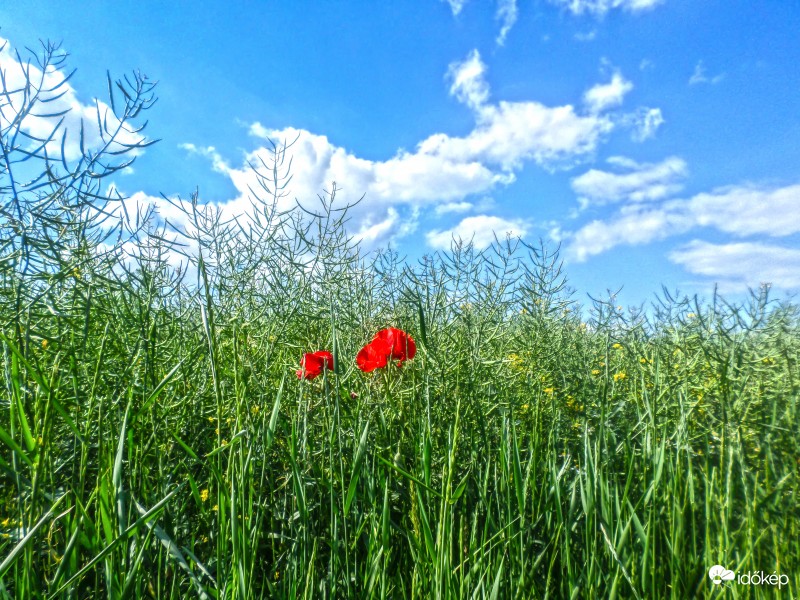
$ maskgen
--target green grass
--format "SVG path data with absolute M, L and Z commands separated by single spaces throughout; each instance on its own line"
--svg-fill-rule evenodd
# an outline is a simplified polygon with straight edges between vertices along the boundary
M 245 223 L 230 222 L 195 198 L 178 204 L 186 224 L 176 233 L 146 213 L 113 220 L 96 209 L 117 210 L 119 201 L 100 194 L 98 181 L 119 167 L 86 155 L 76 166 L 49 164 L 47 182 L 22 185 L 17 164 L 7 158 L 0 179 L 0 381 L 0 598 L 737 598 L 773 598 L 771 586 L 712 586 L 710 566 L 788 575 L 781 597 L 797 597 L 800 581 L 800 432 L 798 422 L 800 314 L 797 305 L 770 301 L 765 287 L 735 307 L 716 296 L 705 301 L 663 297 L 648 311 L 620 309 L 611 298 L 583 307 L 574 303 L 554 253 L 506 239 L 481 252 L 463 244 L 408 266 L 392 251 L 364 257 L 345 234 L 345 214 L 324 197 L 319 212 L 275 210 L 286 194 L 285 150 L 277 147 L 254 209 L 260 216 Z M 385 326 L 401 327 L 415 337 L 419 353 L 405 365 L 364 374 L 355 367 L 355 354 Z M 304 351 L 333 350 L 336 368 L 313 381 L 299 381 L 294 373 Z M 117 113 L 134 120 L 148 85 L 137 77 Z M 0 131 L 5 156 L 25 156 L 11 126 Z M 173 259 L 182 252 L 187 263 L 177 271 Z
M 796 591 L 800 556 L 797 399 L 798 313 L 795 306 L 770 304 L 756 294 L 750 307 L 668 301 L 650 319 L 602 302 L 584 310 L 570 303 L 551 258 L 510 241 L 480 253 L 462 246 L 409 268 L 387 253 L 368 263 L 338 238 L 340 223 L 314 218 L 323 233 L 301 254 L 313 257 L 273 270 L 287 255 L 295 233 L 255 248 L 205 255 L 199 267 L 199 287 L 179 281 L 163 259 L 138 257 L 126 267 L 88 254 L 79 270 L 68 263 L 43 293 L 33 294 L 41 284 L 9 269 L 2 304 L 3 388 L 0 465 L 2 469 L 2 596 L 285 598 L 535 598 L 677 598 L 722 596 L 706 576 L 710 565 L 788 574 Z M 416 338 L 420 352 L 407 365 L 365 374 L 355 368 L 354 355 L 378 328 L 400 326 Z M 324 348 L 336 351 L 336 370 L 308 383 L 294 376 L 302 352 Z M 771 591 L 739 586 L 726 592 L 732 597 L 771 597 Z M 13 311 L 15 294 L 27 294 L 24 311 Z

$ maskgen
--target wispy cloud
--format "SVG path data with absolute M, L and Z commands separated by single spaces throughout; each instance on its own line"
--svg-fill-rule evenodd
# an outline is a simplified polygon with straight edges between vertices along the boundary
M 666 0 L 549 0 L 553 4 L 558 5 L 576 15 L 589 14 L 597 16 L 602 16 L 611 10 L 618 9 L 633 13 L 643 12 L 654 8 Z
M 743 242 L 739 243 L 715 244 L 698 240 L 693 241 L 671 252 L 668 256 L 671 261 L 682 266 L 689 273 L 706 277 L 722 285 L 723 291 L 740 291 L 748 287 L 754 288 L 764 283 L 768 283 L 780 288 L 793 290 L 800 289 L 800 250 L 776 245 Z
M 641 202 L 661 199 L 673 195 L 682 189 L 682 182 L 689 172 L 685 161 L 677 157 L 670 157 L 659 163 L 638 163 L 632 160 L 620 157 L 612 157 L 607 161 L 617 172 L 592 169 L 572 180 L 571 184 L 582 206 L 599 205 L 622 201 Z
M 522 237 L 527 233 L 529 226 L 524 220 L 508 220 L 496 216 L 482 215 L 464 218 L 460 223 L 451 229 L 442 231 L 434 230 L 427 233 L 426 238 L 429 245 L 434 248 L 443 249 L 449 248 L 453 240 L 472 241 L 475 247 L 481 249 L 490 245 L 494 240 L 496 235 L 499 239 L 503 239 L 508 235 L 515 237 Z
M 516 0 L 499 0 L 495 18 L 501 21 L 501 28 L 495 42 L 500 46 L 504 45 L 506 37 L 516 22 L 518 17 L 518 9 Z
M 628 115 L 624 119 L 624 124 L 632 127 L 631 138 L 633 141 L 641 143 L 655 136 L 658 130 L 665 122 L 662 112 L 660 108 L 641 107 L 634 112 Z
M 596 114 L 608 109 L 621 105 L 626 94 L 630 92 L 633 88 L 633 84 L 622 76 L 619 72 L 615 72 L 612 76 L 611 81 L 605 84 L 599 84 L 594 86 L 585 92 L 583 99 L 584 103 L 590 112 Z
M 447 3 L 451 9 L 453 16 L 457 16 L 460 13 L 467 1 L 468 0 L 441 0 Z
M 694 85 L 703 83 L 716 84 L 723 80 L 725 76 L 725 73 L 720 73 L 709 78 L 706 74 L 706 70 L 702 60 L 696 64 L 692 75 L 688 81 L 689 85 Z
M 782 237 L 800 232 L 800 183 L 783 187 L 773 188 L 745 185 L 722 188 L 709 193 L 698 194 L 688 199 L 671 200 L 657 204 L 630 204 L 621 208 L 616 215 L 606 220 L 596 220 L 565 236 L 569 240 L 566 254 L 579 262 L 620 245 L 640 245 L 687 232 L 693 228 L 707 227 L 739 237 L 762 235 L 773 237 Z

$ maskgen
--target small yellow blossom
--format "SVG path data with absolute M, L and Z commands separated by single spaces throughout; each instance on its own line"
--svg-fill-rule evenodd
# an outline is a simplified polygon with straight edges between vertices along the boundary
M 767 357 L 762 360 L 763 365 L 764 364 L 765 364 L 769 365 L 774 363 L 773 359 Z
M 7 527 L 10 523 L 11 522 L 10 518 L 6 517 L 1 523 L 2 527 Z
M 613 375 L 613 377 L 614 381 L 618 381 L 623 380 L 626 378 L 626 374 L 623 372 L 618 372 Z
M 79 269 L 77 268 L 79 267 L 75 267 L 72 272 L 72 274 L 75 279 L 79 279 L 81 278 L 81 274 Z
M 260 407 L 257 405 L 253 405 L 251 409 L 251 412 L 254 416 L 258 414 L 260 410 Z
M 696 317 L 696 314 L 694 313 L 688 313 L 687 316 L 687 318 L 692 319 Z
M 235 418 L 229 417 L 227 418 L 226 419 L 226 423 L 229 424 L 233 422 Z
M 47 349 L 49 343 L 47 339 L 43 339 L 41 343 L 41 345 L 43 349 Z
M 642 364 L 646 364 L 648 363 L 648 359 L 644 357 L 641 357 L 639 360 L 640 363 Z
M 208 419 L 209 422 L 212 423 L 216 420 L 215 419 L 213 416 L 209 416 Z
M 222 439 L 221 442 L 221 446 L 227 446 L 228 442 L 226 439 Z
M 596 375 L 594 376 L 600 375 L 601 371 L 598 369 L 593 369 L 592 371 L 592 375 Z
M 217 428 L 216 427 L 215 432 L 218 435 L 220 435 L 220 430 L 221 429 Z
M 619 343 L 614 343 L 612 346 L 613 349 L 618 350 L 622 349 L 622 345 Z
M 276 340 L 276 336 L 272 335 L 269 336 L 269 341 L 271 342 L 275 342 Z
M 218 512 L 219 508 L 217 504 L 215 504 L 212 509 L 214 512 Z
M 529 404 L 525 403 L 527 404 L 522 405 L 521 409 L 523 410 L 521 411 L 527 411 L 529 407 Z
M 548 387 L 543 390 L 545 394 L 552 395 L 554 392 L 555 391 L 553 387 Z
M 200 497 L 203 502 L 207 501 L 209 497 L 209 490 L 207 489 L 203 489 L 200 493 Z

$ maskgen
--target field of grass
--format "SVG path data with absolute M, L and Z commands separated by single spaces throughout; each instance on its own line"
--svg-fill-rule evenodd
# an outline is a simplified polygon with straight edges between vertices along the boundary
M 0 381 L 0 598 L 152 598 L 773 598 L 773 586 L 712 585 L 709 567 L 788 575 L 779 597 L 796 597 L 800 588 L 800 429 L 798 425 L 800 314 L 796 305 L 769 301 L 766 287 L 741 305 L 663 296 L 647 311 L 619 308 L 612 297 L 580 307 L 565 285 L 557 253 L 506 239 L 481 252 L 463 244 L 408 266 L 390 251 L 364 257 L 346 236 L 342 214 L 324 199 L 318 213 L 274 211 L 284 176 L 276 176 L 254 208 L 260 217 L 245 224 L 226 221 L 196 198 L 179 204 L 187 222 L 176 245 L 168 242 L 172 229 L 152 218 L 128 215 L 114 231 L 91 179 L 51 179 L 48 188 L 17 188 L 7 168 L 0 201 Z M 413 360 L 364 374 L 354 357 L 378 330 L 392 326 L 408 331 L 418 346 Z M 304 352 L 332 350 L 336 367 L 310 382 L 295 376 Z M 174 269 L 178 253 L 185 253 L 185 269 Z

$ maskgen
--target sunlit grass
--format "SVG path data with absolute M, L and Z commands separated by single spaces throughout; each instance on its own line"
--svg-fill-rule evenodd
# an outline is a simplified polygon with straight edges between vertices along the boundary
M 788 574 L 794 595 L 800 582 L 800 434 L 798 423 L 800 320 L 797 305 L 771 302 L 764 287 L 742 305 L 663 297 L 648 311 L 618 308 L 614 297 L 579 307 L 567 287 L 556 252 L 503 239 L 482 252 L 462 243 L 408 266 L 392 251 L 364 257 L 345 232 L 346 213 L 334 209 L 335 189 L 313 210 L 276 211 L 288 183 L 284 148 L 276 147 L 248 220 L 230 221 L 197 198 L 174 202 L 184 224 L 177 232 L 148 212 L 110 220 L 97 206 L 113 211 L 120 203 L 100 194 L 98 181 L 122 164 L 102 165 L 89 153 L 66 175 L 49 159 L 47 184 L 19 184 L 11 167 L 0 173 L 0 345 L 2 352 L 0 415 L 0 591 L 1 598 L 614 598 L 773 597 L 772 587 L 713 586 L 709 567 Z M 414 359 L 363 373 L 355 366 L 357 352 L 383 327 L 401 327 L 417 342 Z M 297 379 L 303 353 L 331 350 L 335 366 L 312 380 Z M 127 89 L 124 122 L 135 118 L 149 84 L 137 78 Z M 21 162 L 30 152 L 15 145 L 17 125 L 2 126 L 3 149 Z

